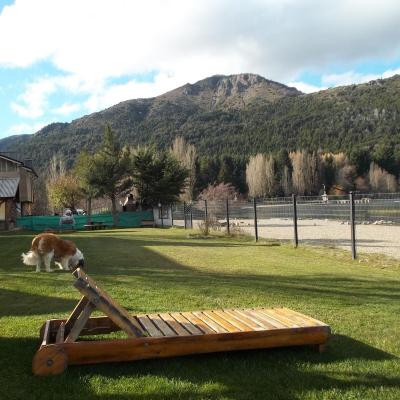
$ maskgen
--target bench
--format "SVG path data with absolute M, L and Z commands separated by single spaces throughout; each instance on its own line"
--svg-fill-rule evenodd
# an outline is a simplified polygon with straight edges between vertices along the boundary
M 141 227 L 155 227 L 155 223 L 154 220 L 142 220 L 141 223 Z
M 103 223 L 104 222 L 98 221 L 100 222 L 94 222 L 87 224 L 84 225 L 84 228 L 87 230 L 96 230 L 105 229 L 109 226 L 108 225 Z

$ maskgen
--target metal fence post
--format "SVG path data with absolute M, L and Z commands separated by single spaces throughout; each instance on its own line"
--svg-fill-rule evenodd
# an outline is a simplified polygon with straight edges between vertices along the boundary
M 173 206 L 171 203 L 170 207 L 171 217 L 171 227 L 175 226 L 174 225 L 173 210 Z
M 208 217 L 208 211 L 207 200 L 204 200 L 204 212 L 205 222 L 207 221 Z
M 186 216 L 186 202 L 183 202 L 183 209 L 184 225 L 184 229 L 187 229 Z
M 294 235 L 294 247 L 297 248 L 298 246 L 298 234 L 297 215 L 297 196 L 294 194 L 292 194 L 293 215 L 293 219 Z
M 255 235 L 255 239 L 257 243 L 258 241 L 258 232 L 257 215 L 257 205 L 256 198 L 253 199 L 254 215 L 254 219 Z
M 226 214 L 227 228 L 227 232 L 229 236 L 230 233 L 230 228 L 229 211 L 229 200 L 227 197 L 226 202 Z
M 351 235 L 351 243 L 352 257 L 353 261 L 357 257 L 356 250 L 356 246 L 355 225 L 355 210 L 354 193 L 350 191 L 349 199 L 350 197 L 350 215 Z
M 191 203 L 190 206 L 190 219 L 191 229 L 193 229 L 193 203 Z

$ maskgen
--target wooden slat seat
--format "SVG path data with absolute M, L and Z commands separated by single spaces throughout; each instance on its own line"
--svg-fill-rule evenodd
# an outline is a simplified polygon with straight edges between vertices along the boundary
M 60 373 L 70 364 L 85 364 L 105 362 L 128 361 L 152 358 L 160 358 L 191 354 L 301 345 L 316 345 L 322 351 L 330 335 L 330 329 L 328 325 L 307 315 L 285 308 L 272 308 L 207 310 L 188 312 L 169 312 L 131 315 L 104 291 L 97 286 L 95 282 L 82 271 L 73 274 L 78 279 L 75 285 L 83 296 L 68 319 L 57 319 L 46 321 L 42 329 L 42 343 L 33 360 L 33 372 L 38 375 L 46 375 Z M 82 336 L 106 334 L 120 330 L 125 331 L 128 339 L 96 340 L 81 340 Z M 90 313 L 97 307 L 108 315 L 97 317 L 90 317 Z

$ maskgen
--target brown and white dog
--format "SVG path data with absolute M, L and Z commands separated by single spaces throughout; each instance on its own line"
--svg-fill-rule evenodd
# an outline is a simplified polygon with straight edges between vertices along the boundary
M 54 257 L 55 264 L 59 266 L 60 269 L 67 270 L 73 270 L 79 266 L 84 267 L 84 258 L 82 253 L 72 241 L 60 239 L 57 235 L 50 233 L 44 233 L 36 236 L 32 242 L 31 249 L 26 254 L 22 252 L 23 263 L 27 265 L 36 265 L 36 272 L 40 272 L 42 264 L 44 264 L 46 272 L 51 272 L 50 264 Z

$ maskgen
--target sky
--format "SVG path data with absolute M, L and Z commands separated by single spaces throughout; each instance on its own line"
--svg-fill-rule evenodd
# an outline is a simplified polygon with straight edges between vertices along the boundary
M 307 93 L 338 86 L 359 83 L 400 74 L 400 0 L 44 0 L 0 0 L 0 138 L 18 134 L 30 134 L 53 122 L 66 122 L 130 99 L 156 96 L 174 88 L 217 74 L 256 73 L 269 79 L 281 82 Z

